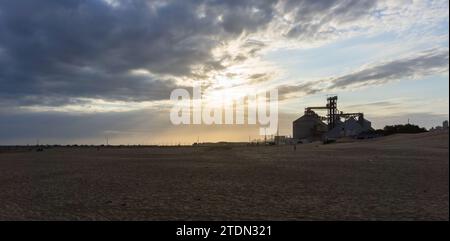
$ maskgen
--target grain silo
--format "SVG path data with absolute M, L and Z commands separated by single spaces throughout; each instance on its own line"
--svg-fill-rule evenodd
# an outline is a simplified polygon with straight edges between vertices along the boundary
M 327 126 L 322 120 L 322 118 L 313 111 L 307 111 L 304 115 L 293 122 L 293 138 L 297 140 L 301 140 L 305 139 L 312 140 L 320 140 L 322 136 L 327 130 Z

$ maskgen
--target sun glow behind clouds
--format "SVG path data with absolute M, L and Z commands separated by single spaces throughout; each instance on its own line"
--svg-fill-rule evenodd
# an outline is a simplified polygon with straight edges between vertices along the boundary
M 445 15 L 440 9 L 446 2 L 438 2 L 426 3 L 414 2 L 410 5 L 381 1 L 371 14 L 356 21 L 344 18 L 338 21 L 334 19 L 327 21 L 326 12 L 332 13 L 332 9 L 318 13 L 317 18 L 325 21 L 314 35 L 302 35 L 297 38 L 288 38 L 288 30 L 297 24 L 303 24 L 298 20 L 304 18 L 299 15 L 303 11 L 299 6 L 292 8 L 287 7 L 287 2 L 277 2 L 274 19 L 264 28 L 251 32 L 244 31 L 234 38 L 215 39 L 219 44 L 211 50 L 212 59 L 217 61 L 218 67 L 208 67 L 204 65 L 199 65 L 199 71 L 192 70 L 193 76 L 174 76 L 166 74 L 155 74 L 150 69 L 140 68 L 128 70 L 130 75 L 152 79 L 174 79 L 178 85 L 190 86 L 197 81 L 205 82 L 207 86 L 204 91 L 207 100 L 211 96 L 220 96 L 223 89 L 228 89 L 230 93 L 243 89 L 256 88 L 262 92 L 275 86 L 273 82 L 280 82 L 285 78 L 284 73 L 292 70 L 280 68 L 276 63 L 264 58 L 265 53 L 276 52 L 279 48 L 287 49 L 312 48 L 325 44 L 338 38 L 348 38 L 355 35 L 381 32 L 386 30 L 383 26 L 389 26 L 389 31 L 404 31 L 411 28 L 411 22 L 416 28 L 419 22 L 410 20 L 411 16 L 420 16 L 417 18 L 426 20 L 427 26 L 434 26 L 436 22 L 441 20 Z M 138 106 L 147 106 L 151 103 L 144 102 L 139 104 L 131 101 L 129 105 L 100 99 L 96 101 L 90 99 L 88 108 L 84 105 L 77 106 L 72 104 L 67 106 L 59 107 L 43 106 L 30 108 L 43 109 L 82 111 L 89 109 L 96 111 L 103 110 L 119 110 L 134 109 Z M 210 10 L 203 4 L 196 8 L 199 18 L 205 18 Z M 118 0 L 103 0 L 108 4 L 117 8 L 122 3 Z M 249 78 L 265 73 L 268 77 L 257 80 Z M 322 23 L 314 19 L 309 23 L 311 28 Z M 164 6 L 163 2 L 149 3 L 149 6 Z M 259 14 L 260 9 L 252 6 L 252 14 Z M 214 40 L 214 35 L 205 38 Z M 287 81 L 298 82 L 296 78 Z M 238 92 L 232 97 L 240 96 Z M 305 19 L 309 21 L 309 17 L 305 15 Z M 398 23 L 398 18 L 404 18 Z

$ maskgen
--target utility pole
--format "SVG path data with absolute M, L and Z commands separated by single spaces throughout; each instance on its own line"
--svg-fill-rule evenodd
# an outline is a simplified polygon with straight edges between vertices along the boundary
M 265 134 L 264 135 L 264 143 L 266 146 L 267 142 L 266 129 L 264 129 Z

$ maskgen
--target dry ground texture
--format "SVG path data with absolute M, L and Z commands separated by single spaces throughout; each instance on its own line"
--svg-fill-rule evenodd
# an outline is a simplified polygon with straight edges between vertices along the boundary
M 292 146 L 242 147 L 167 147 L 125 148 L 54 148 L 39 152 L 23 150 L 15 151 L 0 151 L 0 220 L 7 220 L 448 220 L 449 210 L 449 132 L 389 136 L 377 139 L 324 145 L 317 143 L 298 145 L 295 152 Z

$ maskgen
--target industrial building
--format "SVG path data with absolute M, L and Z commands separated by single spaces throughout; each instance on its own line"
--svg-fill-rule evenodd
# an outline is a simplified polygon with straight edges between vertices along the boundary
M 297 119 L 293 123 L 293 138 L 298 141 L 304 142 L 305 141 L 309 141 L 329 139 L 334 139 L 347 136 L 354 137 L 364 132 L 372 130 L 371 122 L 365 119 L 363 113 L 345 113 L 337 109 L 337 96 L 328 97 L 326 106 L 309 107 L 305 108 L 304 115 Z M 327 110 L 327 116 L 321 116 L 313 110 Z

